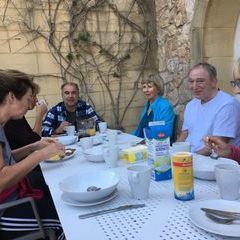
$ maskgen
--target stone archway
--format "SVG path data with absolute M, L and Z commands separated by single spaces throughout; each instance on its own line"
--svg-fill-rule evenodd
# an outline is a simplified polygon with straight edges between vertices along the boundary
M 231 91 L 229 82 L 232 78 L 232 69 L 235 57 L 234 52 L 234 46 L 238 42 L 240 42 L 239 35 L 240 35 L 238 31 L 236 31 L 238 24 L 238 19 L 240 8 L 240 0 L 197 0 L 195 6 L 195 11 L 192 26 L 192 51 L 191 62 L 194 63 L 201 61 L 206 61 L 217 67 L 219 82 L 219 87 L 227 91 Z
M 238 61 L 236 60 L 240 58 L 240 15 L 238 16 L 238 20 L 237 22 L 235 31 L 234 46 L 234 61 Z

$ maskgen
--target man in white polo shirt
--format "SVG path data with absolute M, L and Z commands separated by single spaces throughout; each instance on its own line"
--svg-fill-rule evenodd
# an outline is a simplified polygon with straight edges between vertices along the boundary
M 189 71 L 188 82 L 189 87 L 192 92 L 194 97 L 186 106 L 184 114 L 184 120 L 181 134 L 178 139 L 178 141 L 188 141 L 191 145 L 191 151 L 204 155 L 211 155 L 211 150 L 204 145 L 203 138 L 206 136 L 217 136 L 226 142 L 230 142 L 236 146 L 240 146 L 240 104 L 230 95 L 222 91 L 217 89 L 217 75 L 215 67 L 207 63 L 198 63 Z

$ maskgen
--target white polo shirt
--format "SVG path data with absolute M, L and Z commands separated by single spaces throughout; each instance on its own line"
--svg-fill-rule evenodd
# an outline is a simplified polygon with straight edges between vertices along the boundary
M 182 130 L 188 130 L 188 136 L 186 141 L 190 142 L 191 146 L 191 151 L 195 152 L 201 149 L 205 146 L 203 141 L 203 137 L 208 136 L 221 136 L 228 137 L 232 138 L 231 142 L 233 145 L 240 146 L 240 105 L 234 97 L 222 91 L 218 91 L 217 95 L 207 103 L 201 103 L 201 100 L 195 98 L 188 103 L 185 110 L 184 115 L 184 120 Z

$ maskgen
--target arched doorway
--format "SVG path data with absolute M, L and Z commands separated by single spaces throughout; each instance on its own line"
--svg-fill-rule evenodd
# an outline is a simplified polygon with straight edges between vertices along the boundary
M 198 0 L 195 4 L 195 12 L 193 20 L 192 31 L 192 64 L 201 61 L 206 61 L 217 67 L 220 88 L 230 92 L 231 90 L 229 82 L 232 78 L 232 69 L 234 61 L 240 52 L 240 38 L 239 21 L 238 21 L 240 9 L 240 0 L 204 0 L 206 1 Z

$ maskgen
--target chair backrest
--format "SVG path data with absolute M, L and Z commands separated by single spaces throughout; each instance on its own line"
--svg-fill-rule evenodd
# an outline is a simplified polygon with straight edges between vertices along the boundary
M 179 121 L 180 119 L 178 114 L 176 114 L 175 117 L 174 122 L 173 133 L 171 141 L 171 143 L 176 142 L 178 135 L 178 127 Z
M 34 201 L 31 197 L 27 197 L 25 198 L 24 198 L 9 202 L 0 204 L 0 210 L 5 210 L 9 208 L 23 204 L 28 202 L 31 206 L 35 217 L 37 221 L 39 229 L 33 232 L 27 233 L 29 234 L 24 234 L 24 236 L 18 237 L 11 240 L 31 240 L 46 239 L 46 237 L 49 237 L 50 240 L 55 240 L 56 238 L 52 231 L 46 231 L 44 230 L 36 205 Z

